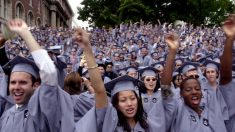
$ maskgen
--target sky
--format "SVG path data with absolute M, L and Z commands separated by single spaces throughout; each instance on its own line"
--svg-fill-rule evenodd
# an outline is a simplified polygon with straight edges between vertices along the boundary
M 74 13 L 73 22 L 72 23 L 72 27 L 78 27 L 76 26 L 84 27 L 88 27 L 89 26 L 88 22 L 84 22 L 80 20 L 77 20 L 78 15 L 77 12 L 77 7 L 78 7 L 82 6 L 79 4 L 84 0 L 68 0 L 69 3 Z

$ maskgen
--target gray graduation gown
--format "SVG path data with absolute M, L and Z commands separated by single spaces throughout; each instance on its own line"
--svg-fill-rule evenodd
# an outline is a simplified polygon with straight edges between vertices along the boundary
M 12 108 L 5 112 L 1 118 L 0 131 L 3 132 L 12 132 L 17 130 L 17 132 L 75 132 L 74 118 L 73 111 L 73 105 L 69 95 L 62 90 L 61 89 L 61 88 L 54 86 L 42 85 L 37 89 L 34 94 L 30 99 L 27 105 L 25 105 L 17 109 L 14 105 Z
M 226 122 L 227 131 L 230 132 L 235 132 L 235 102 L 234 104 L 235 98 L 235 81 L 231 81 L 231 82 L 225 85 L 220 85 L 220 89 L 223 96 L 225 100 L 228 107 L 229 115 L 229 120 L 227 121 Z
M 163 107 L 162 102 L 161 95 L 160 91 L 156 91 L 158 92 L 154 92 L 153 95 L 149 95 L 146 93 L 141 93 L 142 101 L 143 106 L 146 113 L 147 113 L 152 109 L 154 105 L 160 105 L 158 106 Z
M 107 104 L 109 105 L 105 108 L 101 109 L 97 109 L 94 107 L 77 123 L 76 122 L 76 127 L 79 132 L 123 132 L 123 128 L 119 126 L 118 125 L 118 117 L 116 109 L 111 105 L 113 104 Z M 155 132 L 157 131 L 162 132 L 166 132 L 164 128 L 164 130 L 161 130 L 162 124 L 160 123 L 163 123 L 158 121 L 161 120 L 162 120 L 161 117 L 154 115 L 152 115 L 148 114 L 147 122 L 149 125 L 149 132 Z M 131 131 L 136 132 L 143 132 L 145 131 L 140 125 L 138 121 L 137 123 L 133 130 Z M 154 113 L 156 114 L 158 112 L 151 112 L 149 113 Z M 155 107 L 157 105 L 153 106 Z M 157 109 L 156 108 L 152 108 L 155 109 Z
M 79 121 L 89 110 L 93 107 L 95 103 L 94 99 L 94 95 L 87 92 L 83 92 L 85 93 L 81 93 L 80 95 L 72 95 L 71 97 L 73 104 L 74 108 L 74 112 L 75 122 Z
M 225 126 L 223 118 L 219 115 L 221 115 L 221 110 L 214 107 L 217 102 L 215 98 L 210 98 L 208 104 L 203 107 L 203 111 L 200 118 L 199 117 L 197 113 L 186 105 L 185 104 L 183 100 L 182 101 L 176 100 L 172 100 L 172 101 L 176 102 L 171 104 L 175 104 L 175 107 L 169 107 L 167 108 L 172 108 L 166 111 L 167 122 L 170 122 L 171 124 L 170 132 L 227 132 Z
M 207 83 L 203 83 L 202 86 L 201 85 L 204 94 L 203 99 L 204 104 L 206 105 L 208 101 L 213 100 L 210 98 L 214 98 L 215 99 L 215 103 L 212 107 L 216 109 L 221 110 L 220 114 L 221 118 L 224 118 L 224 120 L 228 120 L 229 119 L 228 108 L 223 96 L 220 89 L 218 87 L 215 91 L 212 87 L 209 83 L 210 82 L 205 82 Z M 212 105 L 207 105 L 210 106 Z
M 7 95 L 7 77 L 4 72 L 1 66 L 0 67 L 0 87 L 1 85 L 0 92 L 0 118 L 4 112 L 5 111 L 12 107 L 14 104 L 14 102 L 11 96 Z
M 154 118 L 156 124 L 159 124 L 157 125 L 156 126 L 156 130 L 162 130 L 160 131 L 165 132 L 166 130 L 166 129 L 165 112 L 163 104 L 163 100 L 161 95 L 161 91 L 159 89 L 157 92 L 153 93 L 154 94 L 150 96 L 146 93 L 147 94 L 141 94 L 143 105 L 145 111 L 148 115 L 148 117 L 153 116 L 154 116 L 155 120 Z

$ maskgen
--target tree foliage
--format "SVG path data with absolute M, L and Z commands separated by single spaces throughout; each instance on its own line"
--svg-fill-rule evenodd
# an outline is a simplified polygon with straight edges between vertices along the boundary
M 158 19 L 163 22 L 173 22 L 176 20 L 182 20 L 195 25 L 206 24 L 212 24 L 210 25 L 218 24 L 224 19 L 225 15 L 232 12 L 235 6 L 231 0 L 82 0 L 84 1 L 80 4 L 84 7 L 78 7 L 79 20 L 88 21 L 92 24 L 96 26 L 112 26 L 118 24 L 122 22 L 129 22 L 130 20 L 133 22 L 139 21 L 141 19 L 148 22 L 156 23 Z

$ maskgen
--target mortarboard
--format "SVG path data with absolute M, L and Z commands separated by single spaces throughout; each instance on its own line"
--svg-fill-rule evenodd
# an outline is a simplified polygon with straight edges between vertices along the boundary
M 25 72 L 30 74 L 36 78 L 39 78 L 39 69 L 35 63 L 35 62 L 31 60 L 20 56 L 16 56 L 16 57 L 11 60 L 11 61 L 6 64 L 5 64 L 3 68 L 6 69 L 11 69 L 11 72 Z
M 47 49 L 48 53 L 53 53 L 57 55 L 61 54 L 60 53 L 61 48 L 62 50 L 62 46 L 58 45 L 54 46 L 51 46 Z
M 220 59 L 217 57 L 216 57 L 212 60 L 218 63 L 220 63 Z
M 157 72 L 155 68 L 149 66 L 149 67 L 144 68 L 137 71 L 139 74 L 140 72 L 141 77 L 150 76 L 157 76 Z
M 160 61 L 151 65 L 152 67 L 158 70 L 159 69 L 163 69 L 164 68 L 164 64 L 165 62 L 164 61 Z
M 177 69 L 177 71 L 183 74 L 184 74 L 189 71 L 194 69 L 198 69 L 197 68 L 199 65 L 199 63 L 193 62 L 186 61 L 188 62 L 185 62 L 182 66 Z
M 130 67 L 126 67 L 127 74 L 129 72 L 133 72 L 137 71 L 137 68 L 133 66 L 128 66 Z
M 139 86 L 143 86 L 143 82 L 142 82 L 139 80 L 134 78 L 127 75 L 123 75 L 125 76 L 121 76 L 116 78 L 109 82 L 105 84 L 106 91 L 111 94 L 111 98 L 112 97 L 117 93 L 122 91 L 126 91 L 131 90 L 135 91 L 139 89 Z
M 154 56 L 158 56 L 158 52 L 152 52 L 151 54 L 152 58 Z
M 203 64 L 206 68 L 212 68 L 217 70 L 218 71 L 220 67 L 220 64 L 214 61 L 210 60 L 206 60 Z

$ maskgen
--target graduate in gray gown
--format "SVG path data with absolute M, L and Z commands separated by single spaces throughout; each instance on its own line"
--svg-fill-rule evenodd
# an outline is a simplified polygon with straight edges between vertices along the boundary
M 88 131 L 97 132 L 95 131 L 102 132 L 100 131 L 107 132 L 122 131 L 126 130 L 139 131 L 144 131 L 148 130 L 152 132 L 156 131 L 158 124 L 153 120 L 158 117 L 149 115 L 149 117 L 146 121 L 146 115 L 143 110 L 142 103 L 136 92 L 134 92 L 139 81 L 136 79 L 126 75 L 115 79 L 106 84 L 106 88 L 111 92 L 111 99 L 115 96 L 116 100 L 115 105 L 111 104 L 108 104 L 108 100 L 103 83 L 93 56 L 89 42 L 87 39 L 86 34 L 82 31 L 79 33 L 81 34 L 80 41 L 85 44 L 84 48 L 86 60 L 90 60 L 87 62 L 91 80 L 92 87 L 94 84 L 95 98 L 95 107 L 90 110 L 76 125 L 76 128 L 82 131 Z M 124 95 L 122 97 L 118 97 L 118 93 L 121 95 L 122 91 Z M 120 106 L 120 108 L 117 107 Z M 138 110 L 138 115 L 137 113 Z
M 158 111 L 159 115 L 159 116 L 163 116 L 163 120 L 165 117 L 164 112 L 161 95 L 160 86 L 160 81 L 157 74 L 156 70 L 152 67 L 148 67 L 138 70 L 141 76 L 141 81 L 145 82 L 144 83 L 144 87 L 141 90 L 141 95 L 144 108 L 147 113 L 153 108 L 153 105 L 158 105 L 157 109 L 158 108 L 160 109 L 154 111 Z
M 8 60 L 5 49 L 5 45 L 4 45 L 6 41 L 3 37 L 1 33 L 0 34 L 0 57 L 1 55 L 0 63 L 1 67 L 0 68 L 0 86 L 1 84 L 0 93 L 0 118 L 1 116 L 2 115 L 4 111 L 8 109 L 14 105 L 14 102 L 12 98 L 8 95 L 7 84 L 8 76 L 5 74 L 9 74 L 9 70 L 4 69 L 6 70 L 4 71 L 2 67 L 7 63 L 9 62 L 9 58 Z
M 84 30 L 80 28 L 78 28 L 75 33 L 75 40 L 79 43 L 79 47 L 83 49 L 83 51 L 88 68 L 87 68 L 89 75 L 91 83 L 91 85 L 94 89 L 95 97 L 95 106 L 84 115 L 76 124 L 76 128 L 78 132 L 100 132 L 102 128 L 100 127 L 102 123 L 101 122 L 104 114 L 99 114 L 106 108 L 108 104 L 108 101 L 105 89 L 104 84 L 102 80 L 101 73 L 98 68 L 98 66 L 96 63 L 90 42 L 88 33 Z
M 235 39 L 235 14 L 231 14 L 225 21 L 222 26 L 226 36 L 225 44 L 223 53 L 220 59 L 221 64 L 220 77 L 220 89 L 229 109 L 229 120 L 227 121 L 226 122 L 227 131 L 230 132 L 235 132 L 235 102 L 234 104 L 235 96 L 235 87 L 234 89 L 235 84 L 234 80 L 232 78 L 232 68 L 233 50 L 233 46 Z
M 37 132 L 41 131 L 48 132 L 58 131 L 63 132 L 74 132 L 75 130 L 73 111 L 73 106 L 71 102 L 70 96 L 60 89 L 58 85 L 57 74 L 54 63 L 52 61 L 49 57 L 46 51 L 40 48 L 39 44 L 37 43 L 28 29 L 28 27 L 24 21 L 20 19 L 9 20 L 8 25 L 10 30 L 15 32 L 21 36 L 25 42 L 31 53 L 35 62 L 25 58 L 18 56 L 8 63 L 12 68 L 9 83 L 9 88 L 10 94 L 13 98 L 16 105 L 5 111 L 0 120 L 0 131 L 5 132 L 10 132 L 14 131 L 23 132 Z
M 209 132 L 216 131 L 221 132 L 226 131 L 225 126 L 223 122 L 224 121 L 219 118 L 221 117 L 216 117 L 217 113 L 216 114 L 217 111 L 213 109 L 208 110 L 206 106 L 202 111 L 200 105 L 200 101 L 202 94 L 200 87 L 200 82 L 196 79 L 193 77 L 188 77 L 188 79 L 186 78 L 185 82 L 182 82 L 180 86 L 181 90 L 180 94 L 182 97 L 184 101 L 180 101 L 173 98 L 175 97 L 171 97 L 171 99 L 168 99 L 168 102 L 164 101 L 163 103 L 165 108 L 166 122 L 168 128 L 170 125 L 170 132 L 191 132 L 189 131 L 196 132 Z M 171 83 L 173 70 L 173 66 L 175 57 L 177 50 L 171 50 L 168 58 L 166 62 L 166 66 L 164 71 L 163 72 L 161 90 L 163 95 L 166 94 L 171 94 Z M 179 40 L 178 35 L 172 34 L 174 35 L 169 35 L 167 36 L 168 40 L 172 40 L 167 42 L 172 46 L 170 47 L 176 47 L 173 49 L 177 49 L 177 48 L 179 44 Z M 213 105 L 213 102 L 210 103 Z
M 219 81 L 218 83 L 219 79 L 220 64 L 211 60 L 207 60 L 202 64 L 205 66 L 205 70 L 203 74 L 206 77 L 207 81 L 208 82 L 202 83 L 202 87 L 203 91 L 207 92 L 208 94 L 207 100 L 210 100 L 210 98 L 216 97 L 217 101 L 215 102 L 218 102 L 214 105 L 217 105 L 212 108 L 221 109 L 221 114 L 222 112 L 221 118 L 224 118 L 224 120 L 228 120 L 229 117 L 228 112 L 228 108 L 226 104 L 219 88 L 218 87 Z
M 87 81 L 90 81 L 86 79 L 81 77 L 78 72 L 71 72 L 65 77 L 64 84 L 64 90 L 71 95 L 71 97 L 73 104 L 74 108 L 74 112 L 75 122 L 79 121 L 94 105 L 94 96 L 93 91 L 94 91 L 92 87 Z M 89 91 L 84 92 L 82 88 L 83 88 L 83 83 L 86 83 L 86 87 L 89 89 L 87 90 L 92 89 Z

